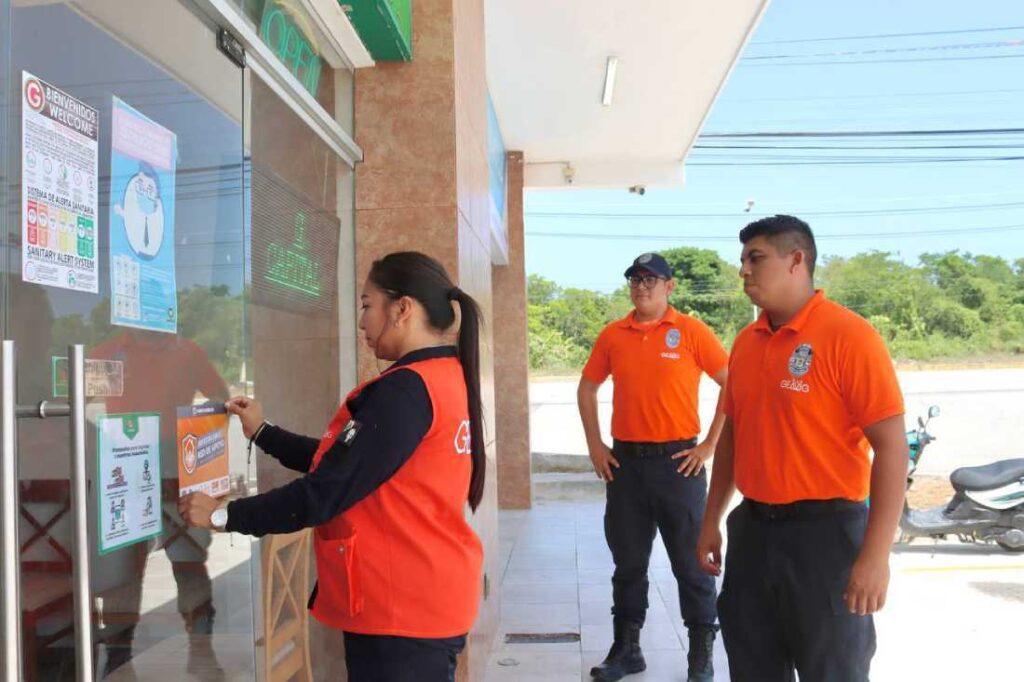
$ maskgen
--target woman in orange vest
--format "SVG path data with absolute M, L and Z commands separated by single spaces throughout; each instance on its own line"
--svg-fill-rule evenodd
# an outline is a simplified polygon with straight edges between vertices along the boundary
M 245 436 L 285 466 L 306 475 L 270 492 L 226 503 L 197 492 L 182 498 L 178 508 L 189 525 L 258 536 L 313 527 L 318 582 L 309 601 L 313 617 L 344 632 L 349 681 L 454 681 L 457 656 L 476 617 L 481 590 L 482 544 L 465 519 L 466 502 L 475 511 L 483 495 L 485 466 L 480 397 L 478 331 L 480 312 L 475 300 L 455 286 L 439 262 L 418 252 L 392 253 L 373 264 L 362 293 L 360 327 L 377 358 L 395 362 L 386 371 L 351 391 L 319 440 L 291 433 L 264 420 L 259 402 L 242 396 L 227 401 L 227 409 L 240 417 Z M 457 348 L 449 344 L 447 332 L 456 322 L 455 302 L 461 314 Z

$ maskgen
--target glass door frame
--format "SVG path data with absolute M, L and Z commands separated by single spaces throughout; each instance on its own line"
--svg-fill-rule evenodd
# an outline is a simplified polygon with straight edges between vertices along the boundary
M 91 556 L 88 483 L 95 466 L 86 463 L 86 436 L 84 374 L 85 346 L 77 345 L 69 348 L 69 398 L 68 402 L 45 401 L 45 395 L 18 395 L 18 358 L 13 338 L 16 324 L 28 325 L 30 321 L 23 316 L 13 321 L 10 279 L 22 276 L 18 268 L 10 268 L 17 259 L 18 244 L 4 238 L 0 254 L 4 266 L 0 272 L 0 327 L 3 331 L 0 360 L 0 522 L 2 561 L 0 568 L 2 643 L 0 650 L 0 682 L 20 681 L 31 662 L 24 659 L 22 571 L 20 493 L 18 419 L 70 418 L 70 510 L 66 516 L 71 522 L 70 548 L 74 610 L 75 679 L 92 680 L 95 674 L 96 630 L 93 607 L 96 595 L 90 580 Z M 13 81 L 20 80 L 20 74 L 12 71 L 20 60 L 14 58 L 13 22 L 15 18 L 11 0 L 0 0 L 0 166 L 0 234 L 21 235 L 22 208 L 20 193 L 13 191 L 22 181 L 9 175 L 18 166 L 7 161 L 20 151 L 21 142 L 7 124 L 20 113 L 20 90 Z M 237 211 L 242 239 L 242 253 L 248 250 L 249 227 L 245 209 L 244 180 L 244 129 L 247 117 L 244 92 L 245 72 L 237 70 L 241 93 L 235 110 L 238 129 L 239 167 L 234 183 L 238 190 Z M 217 57 L 215 23 L 203 9 L 203 1 L 181 0 L 177 4 L 189 9 L 199 26 L 210 28 L 210 52 Z M 239 276 L 243 308 L 241 332 L 245 349 L 248 330 L 245 322 L 244 273 Z M 250 578 L 256 578 L 261 573 L 257 553 L 251 553 L 248 560 Z M 253 636 L 250 654 L 254 673 L 257 669 L 256 640 Z M 258 603 L 259 589 L 250 581 L 252 603 Z M 259 622 L 254 612 L 251 632 L 255 633 Z M 118 33 L 106 28 L 112 40 L 119 40 Z M 107 225 L 97 225 L 103 235 Z M 105 192 L 101 192 L 99 201 L 102 206 Z

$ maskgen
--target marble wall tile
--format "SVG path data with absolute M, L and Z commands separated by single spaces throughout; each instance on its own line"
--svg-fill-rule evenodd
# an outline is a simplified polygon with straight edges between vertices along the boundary
M 502 445 L 496 438 L 495 318 L 489 232 L 483 0 L 418 0 L 413 4 L 414 58 L 410 64 L 382 64 L 356 73 L 356 138 L 366 154 L 356 173 L 356 277 L 359 290 L 373 260 L 395 250 L 419 250 L 438 258 L 458 284 L 478 301 L 485 321 L 481 334 L 481 377 L 487 447 L 487 478 L 484 499 L 470 521 L 483 541 L 489 593 L 460 662 L 459 679 L 481 680 L 498 624 L 500 609 L 500 554 L 498 546 L 498 452 Z M 359 360 L 361 380 L 375 375 L 383 368 L 360 342 Z
M 493 334 L 494 324 L 489 251 L 464 219 L 459 219 L 459 285 L 477 300 L 482 312 L 484 324 L 481 330 L 481 390 L 485 424 L 485 435 L 487 451 L 487 475 L 483 501 L 472 518 L 473 525 L 484 545 L 485 557 L 484 573 L 489 587 L 489 596 L 483 600 L 477 622 L 471 635 L 465 669 L 468 679 L 477 680 L 482 679 L 491 643 L 497 631 L 500 615 L 500 553 L 498 549 L 497 486 L 497 450 L 500 445 L 494 441 L 495 428 L 494 424 L 495 408 Z
M 356 119 L 355 138 L 365 152 L 364 162 L 357 166 L 356 193 L 357 207 L 364 208 L 431 206 L 450 204 L 454 201 L 455 105 L 453 10 L 450 2 L 417 2 L 413 4 L 414 61 L 406 63 L 381 63 L 373 68 L 357 70 L 355 92 Z

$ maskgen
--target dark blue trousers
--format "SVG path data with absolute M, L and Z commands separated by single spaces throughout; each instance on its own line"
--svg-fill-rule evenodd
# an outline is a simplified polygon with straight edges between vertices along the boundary
M 612 613 L 616 618 L 643 625 L 648 607 L 648 567 L 656 531 L 660 532 L 677 582 L 682 616 L 686 626 L 713 625 L 716 621 L 715 580 L 701 571 L 696 560 L 696 543 L 702 524 L 707 492 L 707 478 L 704 470 L 698 476 L 686 477 L 676 472 L 681 460 L 672 460 L 669 455 L 687 443 L 664 447 L 664 453 L 640 457 L 631 455 L 623 444 L 616 442 L 613 452 L 621 466 L 613 471 L 614 480 L 606 485 L 605 535 L 614 560 Z
M 729 515 L 727 523 L 728 542 L 723 585 L 718 605 L 732 682 L 792 682 L 797 671 L 802 681 L 859 682 L 868 681 L 870 663 L 876 649 L 873 617 L 850 614 L 842 598 L 853 566 L 862 546 L 867 517 L 866 505 L 841 501 L 813 501 L 775 507 L 744 501 Z
M 466 636 L 440 639 L 427 639 L 391 636 L 367 635 L 345 632 L 345 657 L 349 682 L 454 682 L 457 657 L 466 644 Z

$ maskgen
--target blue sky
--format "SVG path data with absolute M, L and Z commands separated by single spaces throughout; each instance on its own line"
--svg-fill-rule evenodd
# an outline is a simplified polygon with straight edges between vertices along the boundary
M 773 0 L 704 127 L 700 144 L 732 148 L 694 149 L 686 162 L 686 186 L 681 189 L 649 189 L 643 198 L 621 190 L 529 191 L 526 198 L 526 269 L 566 285 L 605 290 L 619 286 L 624 266 L 640 252 L 685 245 L 716 249 L 732 263 L 738 259 L 737 231 L 750 220 L 778 212 L 804 217 L 817 234 L 820 254 L 846 256 L 873 249 L 893 252 L 913 264 L 921 253 L 955 249 L 1024 259 L 1024 140 L 1021 132 L 791 138 L 712 138 L 708 134 L 795 131 L 907 131 L 1024 129 L 1024 7 L 1019 0 L 862 0 L 842 3 L 817 0 Z M 805 149 L 739 149 L 735 147 L 796 145 Z M 755 202 L 750 214 L 743 212 L 750 198 Z

